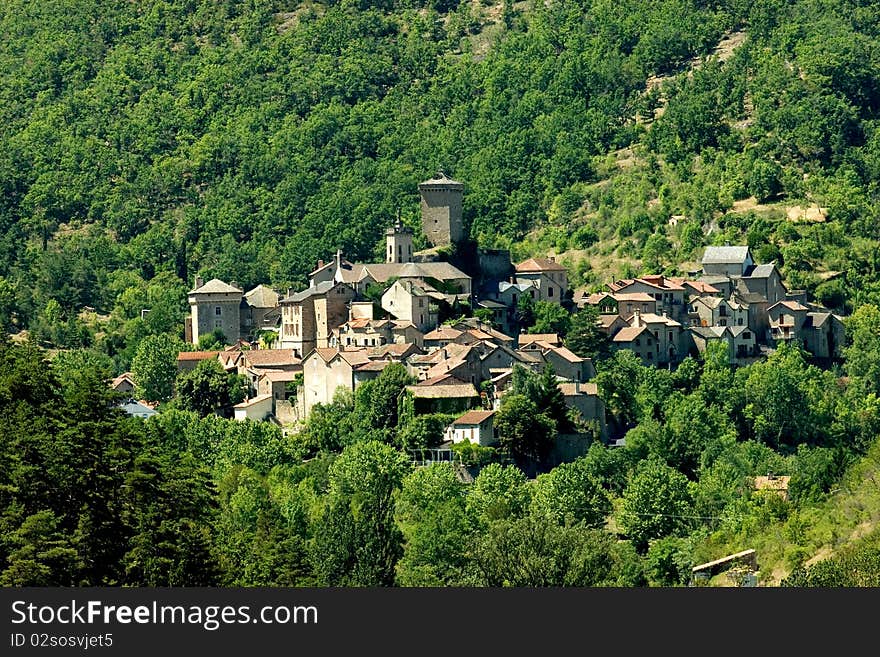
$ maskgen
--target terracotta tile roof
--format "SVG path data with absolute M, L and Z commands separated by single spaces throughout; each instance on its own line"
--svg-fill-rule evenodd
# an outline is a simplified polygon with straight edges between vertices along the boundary
M 646 293 L 616 293 L 608 296 L 610 296 L 618 301 L 647 302 L 655 302 L 657 299 Z
M 394 361 L 378 359 L 374 359 L 354 366 L 355 371 L 381 371 L 383 370 Z
M 548 350 L 556 354 L 565 360 L 574 363 L 579 363 L 584 361 L 585 359 L 578 356 L 567 348 L 563 346 L 556 346 L 547 344 Z
M 265 378 L 273 382 L 288 382 L 292 381 L 301 374 L 300 372 L 285 370 L 265 370 L 260 373 L 260 379 Z
M 661 275 L 654 275 L 633 279 L 622 279 L 607 285 L 612 292 L 618 293 L 636 283 L 640 283 L 662 290 L 671 290 L 675 291 L 684 290 L 684 287 Z
M 434 398 L 463 398 L 480 397 L 473 384 L 467 383 L 458 385 L 443 385 L 423 386 L 415 385 L 407 386 L 407 390 L 412 393 L 414 397 L 431 399 Z
M 638 327 L 625 327 L 618 331 L 612 339 L 613 342 L 630 342 L 632 341 L 648 330 L 646 326 L 640 326 Z
M 521 346 L 535 342 L 543 342 L 549 345 L 557 345 L 562 344 L 557 333 L 550 333 L 548 334 L 521 334 L 519 337 L 519 345 Z
M 454 420 L 453 425 L 479 425 L 495 415 L 495 411 L 491 410 L 473 410 L 466 413 Z
M 442 325 L 423 335 L 424 339 L 429 341 L 436 340 L 453 340 L 462 335 L 463 331 L 459 330 L 447 325 Z
M 649 324 L 661 323 L 670 327 L 681 326 L 680 323 L 668 317 L 651 313 L 641 313 L 640 316 L 642 322 Z
M 134 378 L 132 372 L 125 372 L 112 379 L 111 383 L 111 387 L 115 387 L 124 382 L 127 381 L 132 384 L 134 384 Z
M 445 374 L 429 378 L 414 385 L 421 386 L 444 385 L 468 385 L 466 382 L 453 376 L 454 375 Z
M 566 268 L 560 264 L 548 258 L 529 258 L 521 263 L 517 264 L 515 268 L 517 272 L 532 272 L 555 271 L 566 271 Z
M 775 304 L 771 306 L 766 310 L 769 312 L 775 308 L 780 305 L 790 310 L 795 311 L 807 311 L 810 309 L 796 301 L 788 300 L 780 301 Z
M 689 287 L 701 294 L 717 294 L 721 292 L 719 290 L 708 283 L 703 281 L 694 281 L 681 278 L 671 278 L 671 280 L 684 287 Z
M 256 350 L 248 350 L 241 352 L 247 366 L 255 367 L 290 366 L 301 364 L 301 360 L 295 356 L 292 349 L 260 349 Z
M 598 322 L 602 327 L 607 329 L 616 322 L 624 320 L 618 315 L 605 314 L 607 315 L 600 315 Z
M 371 348 L 369 354 L 370 358 L 378 358 L 390 355 L 401 359 L 411 353 L 421 353 L 422 350 L 416 345 L 412 343 L 393 343 L 384 345 L 377 347 Z
M 189 361 L 195 361 L 206 360 L 212 358 L 217 358 L 221 351 L 185 351 L 178 354 L 178 362 Z

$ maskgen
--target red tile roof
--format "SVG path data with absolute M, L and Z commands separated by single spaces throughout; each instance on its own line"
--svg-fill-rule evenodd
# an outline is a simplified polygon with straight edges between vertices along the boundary
M 206 360 L 212 358 L 216 358 L 222 352 L 216 351 L 187 351 L 183 352 L 180 352 L 177 361 L 193 361 Z
M 530 258 L 516 265 L 516 272 L 531 272 L 554 271 L 566 271 L 566 268 L 560 264 L 548 258 Z
M 480 425 L 495 414 L 495 411 L 486 411 L 474 410 L 468 412 L 456 419 L 453 423 L 453 425 Z

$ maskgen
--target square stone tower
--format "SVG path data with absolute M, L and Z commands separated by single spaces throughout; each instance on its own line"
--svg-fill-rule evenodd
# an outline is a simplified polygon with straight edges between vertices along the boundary
M 464 184 L 449 178 L 440 170 L 435 178 L 422 182 L 418 186 L 421 197 L 421 214 L 424 233 L 431 246 L 444 246 L 461 242 L 465 238 L 462 217 L 462 201 Z
M 191 311 L 191 338 L 193 344 L 197 344 L 200 336 L 211 333 L 214 329 L 222 329 L 227 341 L 230 345 L 240 338 L 240 306 L 243 296 L 243 289 L 226 283 L 218 279 L 213 279 L 205 283 L 202 278 L 197 276 L 195 280 L 195 286 L 188 294 L 188 301 Z

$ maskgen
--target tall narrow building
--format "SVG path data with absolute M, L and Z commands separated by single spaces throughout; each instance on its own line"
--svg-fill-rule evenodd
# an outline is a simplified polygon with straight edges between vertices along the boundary
M 450 179 L 441 170 L 435 178 L 422 182 L 418 186 L 421 197 L 421 215 L 424 234 L 431 246 L 444 246 L 461 242 L 465 237 L 462 216 L 462 201 L 464 185 L 460 182 Z
M 393 264 L 413 262 L 412 254 L 413 232 L 409 227 L 405 226 L 398 216 L 394 226 L 386 229 L 386 263 Z

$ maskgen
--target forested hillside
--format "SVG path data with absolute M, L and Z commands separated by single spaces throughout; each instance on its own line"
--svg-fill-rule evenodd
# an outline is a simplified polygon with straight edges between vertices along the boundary
M 75 316 L 85 305 L 113 316 L 111 356 L 146 333 L 178 329 L 184 292 L 195 272 L 251 285 L 297 286 L 318 260 L 340 248 L 352 258 L 370 258 L 399 209 L 405 220 L 417 225 L 416 183 L 441 168 L 466 183 L 465 220 L 482 245 L 512 245 L 515 255 L 560 251 L 578 275 L 575 282 L 597 285 L 615 274 L 675 268 L 704 243 L 747 239 L 762 259 L 778 258 L 792 287 L 806 287 L 833 305 L 876 298 L 877 116 L 877 7 L 861 2 L 618 1 L 493 4 L 312 3 L 169 0 L 139 3 L 80 0 L 11 1 L 0 7 L 0 90 L 3 131 L 0 137 L 0 311 L 9 329 L 36 328 L 51 342 L 74 344 L 93 339 Z M 827 208 L 826 222 L 794 224 L 772 206 L 780 201 Z M 695 67 L 729 34 L 741 36 L 724 56 Z M 126 325 L 143 306 L 157 310 L 148 327 Z M 731 212 L 735 202 L 754 197 L 759 210 Z
M 874 482 L 880 426 L 880 133 L 880 6 L 858 0 L 598 0 L 591 2 L 393 1 L 7 0 L 0 13 L 0 323 L 5 332 L 0 348 L 0 582 L 5 585 L 671 585 L 686 584 L 692 565 L 756 545 L 767 583 L 835 585 L 876 581 L 878 500 Z M 528 479 L 513 464 L 488 464 L 472 484 L 462 484 L 451 467 L 412 468 L 404 449 L 425 444 L 443 417 L 405 424 L 393 403 L 408 379 L 396 370 L 320 409 L 300 434 L 286 435 L 273 425 L 231 422 L 178 400 L 146 423 L 118 412 L 105 380 L 128 369 L 146 339 L 176 352 L 194 274 L 280 289 L 301 287 L 317 261 L 341 249 L 350 259 L 382 259 L 384 230 L 398 216 L 418 230 L 418 183 L 440 169 L 465 183 L 464 220 L 482 246 L 510 248 L 514 258 L 553 254 L 569 268 L 574 286 L 597 289 L 612 276 L 687 272 L 707 244 L 749 244 L 759 262 L 777 261 L 788 285 L 851 317 L 845 363 L 820 370 L 797 348 L 780 348 L 768 360 L 733 370 L 721 353 L 684 361 L 674 372 L 644 366 L 624 351 L 598 365 L 597 385 L 611 417 L 629 431 L 624 449 L 594 444 L 585 457 Z M 749 482 L 770 471 L 792 477 L 789 499 L 756 494 Z M 532 404 L 525 416 L 549 432 L 566 419 Z M 554 392 L 538 380 L 522 383 L 521 397 Z M 806 568 L 814 558 L 829 557 L 817 571 Z

